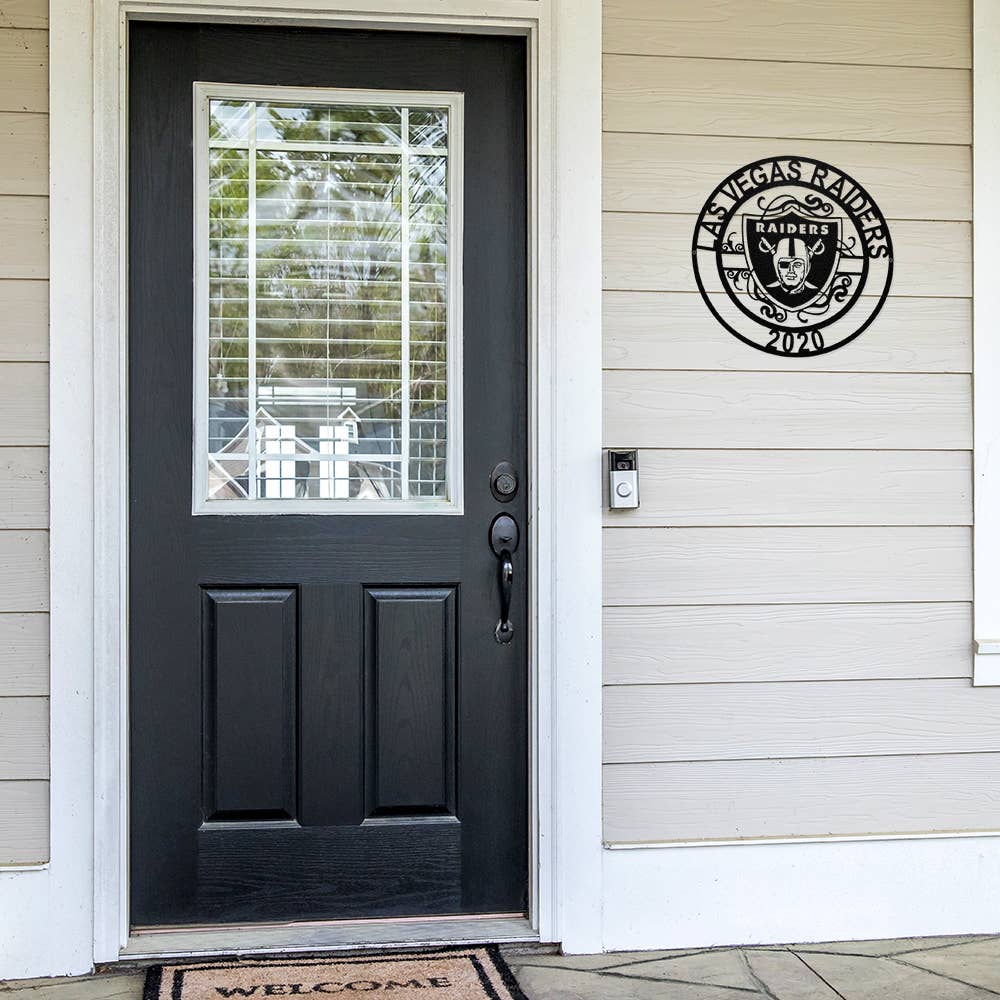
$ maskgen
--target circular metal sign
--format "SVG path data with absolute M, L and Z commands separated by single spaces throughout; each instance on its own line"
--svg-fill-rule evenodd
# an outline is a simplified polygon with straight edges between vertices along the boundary
M 893 249 L 887 222 L 871 196 L 853 178 L 833 166 L 805 157 L 781 156 L 754 162 L 729 175 L 710 195 L 697 221 L 692 248 L 694 272 L 702 296 L 717 319 L 739 340 L 766 353 L 783 356 L 812 356 L 827 353 L 852 341 L 872 323 L 888 296 L 893 271 Z

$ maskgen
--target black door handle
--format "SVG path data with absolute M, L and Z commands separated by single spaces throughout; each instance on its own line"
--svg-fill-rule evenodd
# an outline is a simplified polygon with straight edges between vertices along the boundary
M 489 539 L 491 548 L 499 561 L 499 578 L 501 611 L 500 618 L 495 629 L 495 638 L 498 643 L 507 644 L 511 642 L 513 637 L 513 627 L 510 621 L 510 609 L 513 587 L 513 568 L 512 553 L 517 549 L 519 541 L 519 531 L 516 521 L 508 514 L 504 513 L 496 516 L 491 525 Z
M 500 618 L 495 629 L 495 637 L 499 643 L 504 644 L 511 642 L 513 635 L 513 627 L 509 619 L 509 615 L 512 592 L 513 576 L 513 565 L 510 552 L 505 549 L 501 552 L 500 561 L 500 573 L 501 607 Z

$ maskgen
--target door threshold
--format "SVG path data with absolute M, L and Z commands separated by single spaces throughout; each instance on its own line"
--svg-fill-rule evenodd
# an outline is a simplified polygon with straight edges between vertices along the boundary
M 235 925 L 189 928 L 155 928 L 133 931 L 120 955 L 121 960 L 206 957 L 229 955 L 347 951 L 374 948 L 405 948 L 453 945 L 527 943 L 539 941 L 539 935 L 525 916 L 454 916 L 435 918 L 417 918 L 288 923 L 277 925 Z

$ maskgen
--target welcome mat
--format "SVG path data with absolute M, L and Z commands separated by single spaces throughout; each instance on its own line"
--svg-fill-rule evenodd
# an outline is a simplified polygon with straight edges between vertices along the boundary
M 326 996 L 388 998 L 399 1000 L 527 1000 L 496 946 L 446 948 L 413 952 L 349 955 L 331 958 L 229 961 L 151 967 L 147 974 L 143 1000 L 265 1000 L 272 997 L 295 996 L 321 1000 Z

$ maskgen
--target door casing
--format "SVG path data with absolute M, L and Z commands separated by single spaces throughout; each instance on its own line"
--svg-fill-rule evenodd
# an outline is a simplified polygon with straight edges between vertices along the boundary
M 128 0 L 96 0 L 94 26 L 94 257 L 89 263 L 94 282 L 94 528 L 93 542 L 94 594 L 94 960 L 117 961 L 128 939 L 127 665 L 126 528 L 123 485 L 126 481 L 124 277 L 127 243 L 125 223 L 125 37 L 130 19 L 259 21 L 348 27 L 517 33 L 529 38 L 529 415 L 532 489 L 530 500 L 532 650 L 530 654 L 531 922 L 540 937 L 580 951 L 600 948 L 600 540 L 599 204 L 599 82 L 589 55 L 597 50 L 599 8 L 579 19 L 572 0 L 492 0 L 491 13 L 457 0 L 432 5 L 424 0 L 368 0 L 368 13 L 332 11 L 322 3 L 278 1 L 250 10 L 199 0 L 164 5 Z M 61 576 L 53 543 L 53 594 L 70 593 L 71 579 Z M 590 158 L 591 169 L 575 168 L 576 184 L 565 181 L 577 154 Z M 566 8 L 559 22 L 567 43 L 553 45 L 558 8 Z M 71 428 L 53 421 L 53 444 Z M 558 412 L 577 414 L 569 425 L 559 426 Z M 594 468 L 594 480 L 581 483 L 581 468 Z M 558 80 L 554 72 L 557 51 L 565 51 Z M 557 591 L 565 619 L 554 619 Z M 53 413 L 58 412 L 59 388 L 53 384 Z M 557 253 L 552 239 L 559 233 L 563 248 Z M 556 809 L 558 787 L 568 789 Z M 556 728 L 556 708 L 565 720 Z

